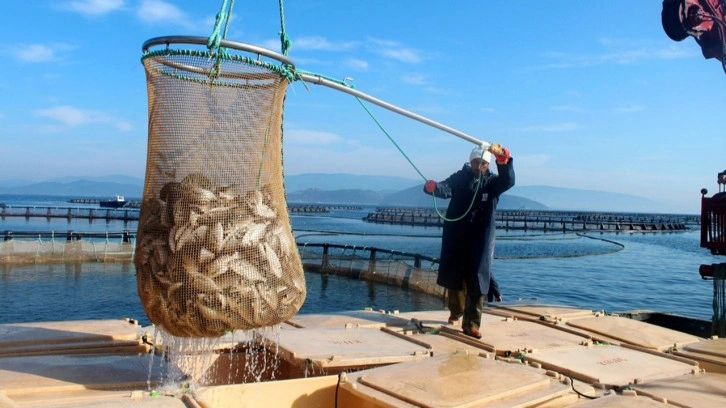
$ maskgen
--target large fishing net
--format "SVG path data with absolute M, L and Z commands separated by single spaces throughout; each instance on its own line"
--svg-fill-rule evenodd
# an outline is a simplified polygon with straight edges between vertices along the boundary
M 230 330 L 257 328 L 277 324 L 293 316 L 304 302 L 306 291 L 303 270 L 292 233 L 285 200 L 282 164 L 282 112 L 287 83 L 284 67 L 245 56 L 202 50 L 175 50 L 168 47 L 158 51 L 146 51 L 142 59 L 146 71 L 149 109 L 148 153 L 135 256 L 138 290 L 145 311 L 151 321 L 173 335 L 187 337 L 213 337 Z

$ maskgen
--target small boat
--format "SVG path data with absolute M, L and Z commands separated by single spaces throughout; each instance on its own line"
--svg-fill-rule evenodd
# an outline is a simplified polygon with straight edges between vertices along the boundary
M 116 194 L 115 199 L 107 200 L 101 200 L 99 204 L 101 206 L 99 207 L 110 208 L 119 208 L 124 207 L 127 203 L 123 195 L 117 195 Z

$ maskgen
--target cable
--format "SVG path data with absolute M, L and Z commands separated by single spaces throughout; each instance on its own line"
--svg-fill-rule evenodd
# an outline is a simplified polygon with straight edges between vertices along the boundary
M 342 377 L 343 373 L 342 371 L 338 376 L 338 380 L 336 384 L 335 395 L 335 408 L 339 407 L 338 406 L 338 393 Z
M 584 394 L 579 391 L 575 389 L 574 384 L 574 379 L 571 377 L 569 377 L 572 390 L 578 395 L 585 398 L 590 399 L 597 399 L 601 397 L 599 396 L 592 396 Z

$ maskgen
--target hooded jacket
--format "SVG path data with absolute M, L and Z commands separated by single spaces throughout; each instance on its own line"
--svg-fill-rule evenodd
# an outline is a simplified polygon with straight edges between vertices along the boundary
M 512 157 L 507 164 L 497 164 L 498 176 L 488 169 L 482 176 L 481 183 L 477 183 L 477 179 L 468 163 L 445 180 L 437 183 L 432 195 L 439 198 L 450 199 L 443 228 L 440 261 L 437 283 L 445 288 L 459 290 L 463 289 L 465 280 L 467 289 L 473 291 L 472 295 L 487 294 L 489 290 L 496 232 L 495 213 L 500 195 L 516 184 Z

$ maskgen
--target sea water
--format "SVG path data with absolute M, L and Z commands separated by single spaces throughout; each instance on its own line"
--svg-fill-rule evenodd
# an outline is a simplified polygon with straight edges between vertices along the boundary
M 647 309 L 706 319 L 712 316 L 712 282 L 700 279 L 698 265 L 725 262 L 721 257 L 713 256 L 705 249 L 699 247 L 699 232 L 695 230 L 677 232 L 589 233 L 585 234 L 508 231 L 498 230 L 493 272 L 501 287 L 505 301 L 514 302 L 554 303 L 610 312 L 638 309 Z M 134 265 L 130 262 L 108 263 L 87 262 L 58 264 L 0 265 L 0 323 L 130 317 L 149 325 L 138 298 Z M 291 224 L 298 244 L 329 243 L 349 246 L 349 251 L 364 247 L 375 247 L 436 257 L 440 255 L 441 228 L 366 223 L 361 219 L 374 208 L 362 207 L 358 210 L 332 211 L 325 214 L 291 214 Z M 441 299 L 395 287 L 341 277 L 305 272 L 308 294 L 300 313 L 318 313 L 363 309 L 411 311 L 445 308 Z M 98 220 L 7 217 L 0 220 L 0 231 L 52 231 L 62 234 L 68 231 L 87 232 L 136 230 L 136 222 Z M 80 207 L 63 197 L 0 196 L 0 202 L 13 206 L 64 207 Z

